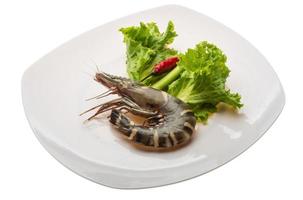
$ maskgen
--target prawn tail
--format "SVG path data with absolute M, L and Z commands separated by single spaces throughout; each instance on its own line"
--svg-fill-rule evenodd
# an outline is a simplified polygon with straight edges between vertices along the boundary
M 129 137 L 132 131 L 132 130 L 134 123 L 126 116 L 120 111 L 116 109 L 113 109 L 110 116 L 110 122 L 126 136 Z

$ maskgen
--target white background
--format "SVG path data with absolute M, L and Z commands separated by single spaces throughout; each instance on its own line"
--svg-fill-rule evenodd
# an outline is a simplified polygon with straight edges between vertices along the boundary
M 0 199 L 108 199 L 112 198 L 145 200 L 152 199 L 182 199 L 191 197 L 202 199 L 239 199 L 243 200 L 256 199 L 303 199 L 303 193 L 303 125 L 302 108 L 303 94 L 303 63 L 303 8 L 299 1 L 257 1 L 238 1 L 234 0 L 224 1 L 213 0 L 205 1 L 177 1 L 161 0 L 139 1 L 133 0 L 117 1 L 113 0 L 105 1 L 56 1 L 36 1 L 32 0 L 22 1 L 0 1 L 0 117 L 1 121 L 0 138 Z M 157 188 L 138 190 L 119 190 L 101 186 L 82 178 L 65 168 L 49 155 L 39 143 L 30 129 L 23 112 L 21 97 L 21 79 L 23 71 L 39 58 L 64 42 L 88 30 L 120 17 L 142 10 L 170 3 L 179 4 L 201 12 L 223 23 L 234 30 L 247 39 L 261 51 L 273 66 L 283 84 L 286 95 L 286 105 L 280 117 L 267 133 L 259 141 L 243 154 L 231 162 L 211 172 L 200 177 L 176 184 Z

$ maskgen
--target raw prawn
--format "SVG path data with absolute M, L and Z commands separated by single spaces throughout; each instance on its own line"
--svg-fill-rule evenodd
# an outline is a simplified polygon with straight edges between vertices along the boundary
M 196 120 L 194 114 L 187 104 L 163 91 L 155 89 L 151 87 L 147 87 L 126 78 L 115 76 L 103 72 L 95 74 L 95 80 L 110 89 L 108 92 L 94 98 L 100 98 L 112 94 L 116 94 L 120 97 L 97 106 L 89 110 L 84 112 L 85 113 L 94 109 L 98 109 L 95 114 L 88 119 L 89 120 L 106 111 L 111 110 L 110 121 L 120 132 L 130 140 L 138 144 L 155 149 L 167 149 L 178 146 L 187 142 L 190 140 L 195 130 Z M 142 125 L 135 124 L 124 112 L 125 111 L 130 112 L 135 115 L 147 118 Z

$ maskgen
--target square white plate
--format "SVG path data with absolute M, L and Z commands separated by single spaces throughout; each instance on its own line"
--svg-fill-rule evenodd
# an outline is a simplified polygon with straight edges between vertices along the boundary
M 137 13 L 106 24 L 85 33 L 59 47 L 32 65 L 24 74 L 22 82 L 22 92 L 24 108 L 29 122 L 38 139 L 48 152 L 64 165 L 81 176 L 105 185 L 118 188 L 140 188 L 157 186 L 176 182 L 203 174 L 229 161 L 241 153 L 260 138 L 273 123 L 280 113 L 284 105 L 285 98 L 279 79 L 270 65 L 262 55 L 249 43 L 235 32 L 214 20 L 192 10 L 177 5 L 168 5 Z M 88 124 L 83 124 L 84 118 L 79 117 L 79 113 L 88 108 L 101 102 L 85 102 L 84 99 L 100 93 L 106 89 L 92 81 L 92 75 L 96 72 L 92 60 L 100 66 L 103 71 L 113 74 L 126 76 L 125 55 L 125 45 L 122 41 L 122 36 L 118 29 L 125 26 L 138 25 L 140 21 L 146 22 L 155 21 L 163 31 L 169 19 L 174 22 L 178 36 L 172 46 L 180 51 L 184 51 L 201 41 L 206 40 L 215 44 L 223 50 L 228 58 L 228 64 L 231 72 L 227 85 L 231 90 L 241 94 L 244 106 L 237 115 L 228 111 L 222 111 L 210 117 L 207 125 L 200 124 L 196 136 L 190 144 L 176 151 L 162 153 L 141 151 L 133 147 L 125 140 L 118 136 L 105 117 Z

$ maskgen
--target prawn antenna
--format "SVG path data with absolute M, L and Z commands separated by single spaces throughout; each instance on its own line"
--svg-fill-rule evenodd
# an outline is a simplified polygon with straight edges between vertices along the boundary
M 105 94 L 106 96 L 112 94 L 108 92 L 112 92 L 113 91 L 109 89 L 109 90 L 106 91 L 96 96 L 86 99 L 84 100 L 88 101 L 94 99 L 98 99 L 104 97 Z
M 100 73 L 100 70 L 98 65 L 92 58 L 90 59 L 91 61 L 95 66 L 98 73 Z
M 103 103 L 101 104 L 100 104 L 89 109 L 79 114 L 79 116 L 85 115 L 84 114 L 89 112 L 95 109 L 104 105 Z
M 88 72 L 82 71 L 83 73 L 91 78 L 94 78 L 94 75 L 93 75 Z

